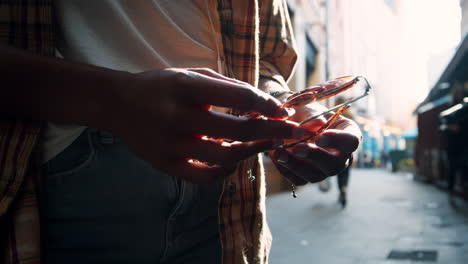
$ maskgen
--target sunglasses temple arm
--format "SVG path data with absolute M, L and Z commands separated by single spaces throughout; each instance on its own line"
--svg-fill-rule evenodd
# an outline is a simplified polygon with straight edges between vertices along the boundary
M 364 94 L 351 100 L 339 105 L 329 109 L 303 121 L 300 123 L 301 125 L 311 121 L 325 114 L 329 113 L 338 109 L 343 106 L 348 105 L 368 95 L 369 91 L 369 88 Z
M 345 105 L 331 116 L 325 125 L 324 125 L 319 129 L 316 131 L 311 135 L 307 137 L 285 145 L 281 146 L 281 148 L 288 148 L 300 143 L 305 142 L 312 140 L 323 132 L 331 126 L 338 118 L 345 111 L 351 106 L 349 105 Z

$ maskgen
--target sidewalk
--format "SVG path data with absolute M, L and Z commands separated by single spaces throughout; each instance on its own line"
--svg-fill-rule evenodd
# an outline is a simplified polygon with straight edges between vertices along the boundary
M 342 210 L 337 203 L 336 179 L 332 178 L 333 188 L 327 193 L 320 192 L 315 184 L 298 189 L 298 198 L 294 199 L 289 192 L 268 197 L 267 202 L 268 221 L 273 235 L 273 246 L 270 260 L 271 264 L 309 263 L 320 264 L 396 264 L 421 263 L 468 264 L 468 205 L 462 201 L 458 201 L 458 210 L 449 205 L 446 193 L 430 185 L 414 181 L 408 175 L 391 173 L 381 169 L 354 169 L 351 176 L 348 208 Z M 430 258 L 437 254 L 437 260 L 425 262 L 406 260 L 386 259 L 392 250 L 423 250 L 432 251 L 423 256 Z

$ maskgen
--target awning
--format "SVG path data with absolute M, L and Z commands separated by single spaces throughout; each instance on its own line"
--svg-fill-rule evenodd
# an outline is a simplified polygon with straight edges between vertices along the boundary
M 467 76 L 468 68 L 468 33 L 461 42 L 455 53 L 442 74 L 423 102 L 415 109 L 415 112 L 419 114 L 426 112 L 444 103 L 449 102 L 450 98 L 450 92 L 452 85 L 455 80 L 466 80 Z

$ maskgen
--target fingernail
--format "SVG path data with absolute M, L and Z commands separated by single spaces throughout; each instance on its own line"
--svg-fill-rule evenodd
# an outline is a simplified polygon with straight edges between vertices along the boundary
M 279 147 L 284 144 L 284 141 L 282 140 L 275 140 L 272 145 L 273 150 L 274 149 Z
M 327 147 L 329 144 L 329 140 L 327 136 L 322 136 L 317 140 L 316 144 L 321 147 Z
M 307 130 L 301 127 L 295 127 L 293 131 L 293 138 L 297 138 L 298 139 L 302 138 L 305 134 L 306 136 Z
M 277 159 L 278 162 L 283 164 L 287 164 L 289 159 L 288 155 L 285 151 L 281 151 L 279 154 L 278 158 Z

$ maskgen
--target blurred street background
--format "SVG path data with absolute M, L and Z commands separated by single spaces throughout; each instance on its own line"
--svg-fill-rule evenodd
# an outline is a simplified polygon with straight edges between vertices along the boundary
M 269 222 L 275 239 L 270 263 L 325 263 L 329 264 L 352 263 L 419 263 L 426 260 L 430 263 L 468 264 L 468 226 L 467 222 L 468 172 L 468 0 L 287 0 L 300 56 L 295 72 L 289 83 L 292 90 L 298 91 L 315 84 L 341 76 L 356 75 L 365 76 L 373 88 L 369 96 L 355 104 L 348 110 L 363 132 L 363 141 L 356 153 L 347 191 L 348 205 L 344 210 L 337 204 L 338 196 L 335 177 L 321 185 L 323 192 L 319 191 L 318 184 L 298 188 L 298 199 L 291 198 L 291 187 L 266 160 Z M 325 102 L 329 106 L 334 106 L 336 97 Z
M 351 172 L 351 187 L 349 191 L 349 204 L 343 211 L 337 202 L 337 189 L 334 185 L 328 192 L 321 192 L 316 185 L 308 185 L 299 189 L 297 193 L 298 198 L 293 198 L 290 192 L 274 195 L 267 200 L 268 221 L 273 235 L 272 252 L 270 258 L 270 264 L 306 263 L 329 264 L 392 264 L 429 263 L 468 264 L 468 205 L 460 199 L 454 199 L 452 206 L 444 192 L 429 184 L 414 181 L 409 173 L 392 173 L 384 169 L 356 169 Z M 419 251 L 428 252 L 425 257 L 432 257 L 435 253 L 435 259 L 428 259 L 424 262 L 406 259 L 389 259 L 391 251 L 398 252 Z

